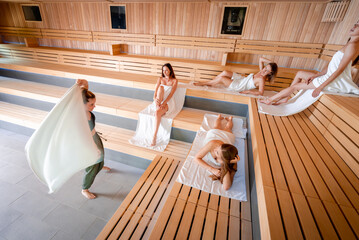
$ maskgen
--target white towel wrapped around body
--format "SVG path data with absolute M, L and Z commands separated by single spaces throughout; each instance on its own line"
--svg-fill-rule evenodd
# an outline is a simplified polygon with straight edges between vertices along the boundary
M 157 137 L 157 141 L 155 146 L 151 146 L 152 141 L 155 128 L 155 124 L 156 102 L 154 101 L 143 110 L 139 114 L 136 131 L 135 135 L 129 140 L 130 143 L 139 146 L 144 147 L 158 151 L 164 151 L 170 141 L 170 137 L 173 119 L 181 110 L 183 106 L 185 98 L 186 88 L 178 87 L 177 88 L 171 99 L 167 102 L 168 106 L 168 110 L 164 116 L 162 116 L 160 125 L 158 130 Z M 172 91 L 172 86 L 160 85 L 164 87 L 164 101 Z
M 256 87 L 253 80 L 253 74 L 250 74 L 246 77 L 243 76 L 237 73 L 233 73 L 232 78 L 232 82 L 228 88 L 228 89 L 232 91 L 241 92 L 247 90 L 255 89 Z
M 86 111 L 82 96 L 82 90 L 76 83 L 61 99 L 42 122 L 40 126 L 32 135 L 26 144 L 25 149 L 30 167 L 40 181 L 47 185 L 49 189 L 49 193 L 52 193 L 59 189 L 67 180 L 77 172 L 96 163 L 101 154 L 94 141 L 87 118 Z
M 359 87 L 353 82 L 351 72 L 351 63 L 352 65 L 351 61 L 346 67 L 342 73 L 334 80 L 323 89 L 324 91 L 340 93 L 348 93 L 359 94 Z M 325 75 L 318 77 L 313 80 L 313 84 L 316 88 L 318 87 L 323 83 L 337 70 L 342 59 L 344 55 L 344 53 L 340 51 L 337 51 L 333 56 L 328 66 L 327 72 Z

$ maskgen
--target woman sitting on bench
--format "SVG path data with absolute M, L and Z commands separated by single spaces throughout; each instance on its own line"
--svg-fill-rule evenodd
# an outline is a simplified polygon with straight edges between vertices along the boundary
M 266 58 L 260 57 L 259 61 L 259 65 L 260 71 L 255 74 L 250 74 L 246 77 L 243 76 L 237 73 L 234 73 L 230 71 L 224 71 L 217 76 L 213 80 L 202 82 L 198 82 L 192 83 L 196 86 L 204 86 L 219 87 L 224 86 L 231 90 L 245 94 L 250 94 L 259 96 L 263 96 L 265 81 L 269 81 L 272 82 L 277 74 L 278 68 L 277 64 Z M 265 62 L 267 64 L 265 67 Z
M 228 190 L 232 185 L 234 176 L 237 169 L 237 163 L 239 160 L 238 151 L 236 147 L 232 145 L 235 141 L 235 137 L 232 131 L 233 124 L 232 117 L 224 118 L 220 115 L 219 115 L 215 123 L 214 129 L 209 130 L 204 141 L 204 145 L 200 151 L 196 154 L 195 159 L 200 166 L 210 171 L 213 175 L 209 176 L 214 180 L 219 180 L 223 185 L 224 190 Z M 226 120 L 227 122 L 224 128 L 222 130 L 221 124 L 222 120 Z M 206 155 L 209 160 L 211 165 L 205 161 L 203 159 Z M 216 165 L 217 167 L 211 166 Z
M 167 63 L 162 66 L 162 77 L 158 78 L 153 99 L 156 105 L 155 126 L 154 136 L 153 137 L 151 146 L 155 146 L 156 144 L 157 133 L 160 125 L 162 116 L 171 111 L 175 111 L 175 102 L 173 98 L 172 98 L 177 88 L 178 82 L 176 78 L 171 64 Z
M 341 93 L 350 93 L 359 94 L 359 87 L 352 81 L 351 66 L 355 65 L 359 60 L 359 20 L 350 31 L 349 34 L 350 38 L 345 46 L 334 54 L 330 62 L 321 72 L 316 74 L 311 72 L 299 71 L 296 75 L 291 86 L 283 90 L 270 98 L 260 100 L 260 102 L 267 104 L 279 104 L 286 103 L 293 92 L 300 90 L 314 89 L 311 97 L 315 97 L 319 96 L 320 92 L 324 90 Z

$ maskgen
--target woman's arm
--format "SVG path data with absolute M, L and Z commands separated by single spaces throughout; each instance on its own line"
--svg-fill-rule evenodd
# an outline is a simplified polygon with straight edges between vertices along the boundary
M 171 92 L 163 102 L 162 105 L 165 106 L 167 104 L 174 94 L 177 88 L 178 82 L 178 80 L 177 79 L 173 79 L 175 80 L 174 86 L 173 84 Z
M 343 58 L 342 58 L 337 69 L 329 78 L 313 91 L 312 95 L 313 97 L 317 97 L 324 88 L 338 77 L 345 69 L 355 56 L 358 54 L 359 50 L 359 45 L 357 44 L 349 43 L 345 49 Z
M 265 66 L 264 67 L 264 63 L 268 63 L 273 62 L 273 61 L 263 57 L 260 57 L 259 60 L 259 67 L 261 71 Z
M 223 181 L 222 185 L 224 190 L 229 190 L 232 185 L 235 173 L 237 172 L 234 171 L 228 171 L 224 177 L 223 176 Z M 234 169 L 237 170 L 237 163 L 235 163 L 235 165 Z
M 84 79 L 77 79 L 76 84 L 80 86 L 80 87 L 86 89 L 87 91 L 89 87 L 88 86 L 88 81 Z
M 153 95 L 153 100 L 156 100 L 157 92 L 159 87 L 161 83 L 161 78 L 158 78 L 155 88 L 154 97 Z M 158 105 L 161 103 L 156 103 Z
M 205 146 L 201 148 L 197 154 L 196 154 L 194 159 L 199 165 L 212 173 L 217 176 L 220 177 L 220 169 L 215 168 L 206 163 L 203 159 L 204 155 L 205 157 L 207 153 L 209 153 L 212 147 L 215 143 L 215 141 L 209 141 Z

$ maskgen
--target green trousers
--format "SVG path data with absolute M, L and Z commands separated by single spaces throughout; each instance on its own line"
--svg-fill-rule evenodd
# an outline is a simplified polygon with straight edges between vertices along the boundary
M 93 183 L 96 176 L 100 171 L 104 165 L 104 161 L 102 161 L 89 167 L 85 169 L 85 174 L 83 178 L 83 182 L 82 189 L 89 189 Z

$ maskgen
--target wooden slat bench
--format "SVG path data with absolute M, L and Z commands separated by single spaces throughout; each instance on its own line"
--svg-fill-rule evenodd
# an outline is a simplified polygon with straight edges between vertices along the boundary
M 121 152 L 138 157 L 151 160 L 155 157 L 158 152 L 148 149 L 132 145 L 127 141 L 134 135 L 134 131 L 99 123 L 96 123 L 96 130 L 102 133 L 107 140 L 103 142 L 105 147 L 105 148 L 116 151 Z M 2 121 L 11 123 L 32 129 L 37 129 L 42 121 L 46 116 L 48 112 L 9 103 L 0 101 L 0 120 Z M 170 142 L 163 154 L 165 156 L 171 156 L 180 159 L 185 159 L 192 144 L 176 140 L 170 140 Z
M 251 218 L 250 201 L 244 202 L 208 193 L 176 182 L 172 189 L 160 215 L 157 220 L 153 230 L 149 239 L 155 240 L 160 239 L 248 239 L 252 239 L 252 227 Z
M 181 164 L 180 160 L 157 155 L 127 196 L 97 238 L 98 240 L 107 239 L 148 239 L 148 238 L 159 215 L 167 198 L 180 168 Z
M 2 80 L 0 76 L 0 93 L 1 93 L 52 103 L 57 103 L 69 88 L 67 88 L 34 82 L 3 78 Z M 138 113 L 148 106 L 152 102 L 143 100 L 117 96 L 98 93 L 96 93 L 97 99 L 96 107 L 95 111 L 98 112 L 131 119 L 138 119 Z M 209 113 L 217 114 L 218 113 L 184 107 L 181 111 L 174 119 L 173 123 L 173 127 L 193 131 L 198 131 L 202 122 L 204 114 Z
M 358 143 L 359 121 L 359 112 L 357 107 L 359 103 L 359 98 L 328 95 L 324 95 L 316 103 L 301 113 L 286 117 L 275 117 L 258 113 L 256 99 L 251 99 L 249 109 L 255 173 L 261 234 L 263 239 L 305 238 L 346 239 L 357 239 L 359 235 L 359 147 Z
M 191 60 L 187 60 L 175 58 L 152 57 L 144 56 L 119 55 L 113 56 L 107 53 L 90 51 L 53 48 L 45 47 L 27 47 L 11 44 L 0 44 L 0 55 L 9 58 L 23 60 L 32 60 L 43 63 L 51 63 L 69 66 L 73 66 L 117 72 L 123 72 L 155 76 L 159 76 L 161 72 L 161 67 L 165 62 L 170 62 L 174 68 L 177 78 L 181 80 L 188 80 L 204 81 L 212 79 L 224 70 L 228 70 L 245 74 L 253 73 L 258 71 L 258 66 L 241 64 L 229 64 L 226 66 L 222 66 L 218 63 L 209 61 Z M 267 84 L 270 89 L 280 90 L 289 85 L 295 74 L 298 70 L 284 68 L 280 68 L 278 75 L 278 81 L 275 85 Z

